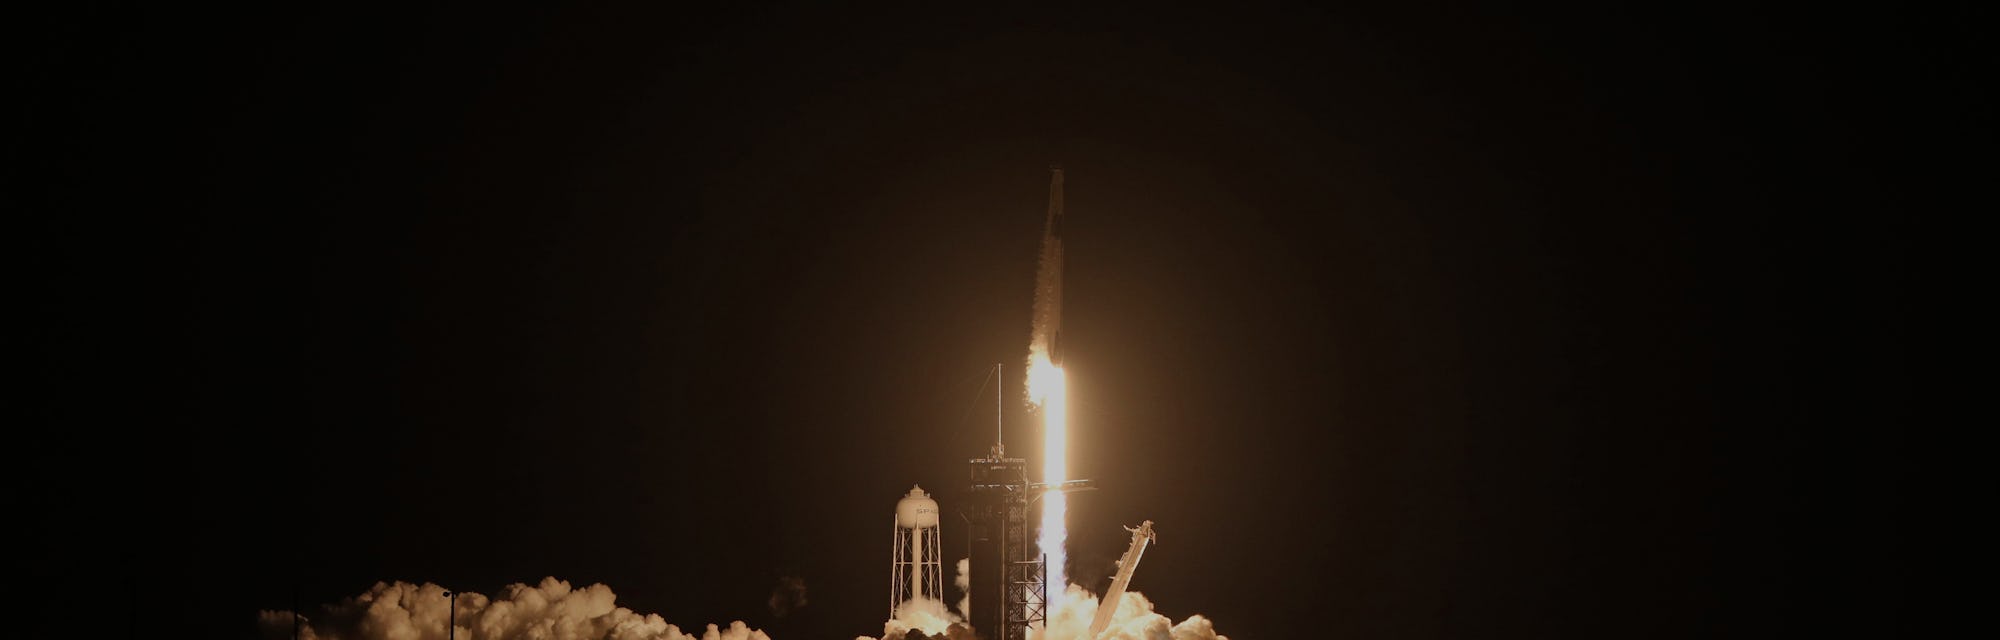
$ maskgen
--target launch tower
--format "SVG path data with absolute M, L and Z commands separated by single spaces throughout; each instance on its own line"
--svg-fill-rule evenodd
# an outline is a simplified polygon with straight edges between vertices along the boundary
M 1006 457 L 997 444 L 989 457 L 970 459 L 970 490 L 965 514 L 970 526 L 970 609 L 967 616 L 973 627 L 991 640 L 1025 640 L 1027 628 L 1045 622 L 1046 568 L 1040 554 L 1032 554 L 1034 539 L 1029 528 L 1028 503 L 1038 490 L 1029 480 L 1026 459 Z

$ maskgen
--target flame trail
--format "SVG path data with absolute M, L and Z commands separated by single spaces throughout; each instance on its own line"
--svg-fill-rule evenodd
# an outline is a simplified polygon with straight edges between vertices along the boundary
M 1049 361 L 1046 355 L 1036 354 L 1032 359 L 1030 379 L 1039 379 L 1031 387 L 1035 402 L 1040 406 L 1044 424 L 1044 482 L 1052 484 L 1067 480 L 1066 450 L 1067 416 L 1066 380 L 1063 369 Z M 1059 490 L 1051 489 L 1042 496 L 1042 515 L 1038 544 L 1047 561 L 1049 610 L 1056 609 L 1063 589 L 1067 582 L 1064 574 L 1066 531 L 1066 495 Z M 1039 374 L 1033 373 L 1035 367 L 1042 369 Z
M 1058 362 L 1057 342 L 1060 336 L 1063 256 L 1060 225 L 1063 214 L 1063 174 L 1061 168 L 1052 168 L 1049 207 L 1037 276 L 1033 320 L 1033 330 L 1026 376 L 1030 402 L 1040 408 L 1044 426 L 1043 483 L 1054 484 L 1067 480 L 1067 399 L 1065 374 Z M 1064 573 L 1066 530 L 1066 496 L 1059 491 L 1051 490 L 1042 497 L 1042 518 L 1037 544 L 1047 560 L 1048 582 L 1047 611 L 1052 615 L 1058 608 L 1067 583 Z

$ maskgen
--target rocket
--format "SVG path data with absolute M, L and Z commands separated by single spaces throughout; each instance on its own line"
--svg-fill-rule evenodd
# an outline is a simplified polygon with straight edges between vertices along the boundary
M 1060 348 L 1063 261 L 1062 226 L 1064 214 L 1063 171 L 1059 165 L 1052 165 L 1047 214 L 1036 283 L 1033 347 L 1048 354 L 1051 362 L 1059 366 L 1063 360 Z

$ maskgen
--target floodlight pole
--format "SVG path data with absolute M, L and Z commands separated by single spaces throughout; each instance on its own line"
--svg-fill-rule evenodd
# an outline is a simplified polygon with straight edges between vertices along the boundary
M 456 592 L 447 590 L 443 594 L 451 600 L 448 627 L 448 640 L 455 640 L 455 632 L 456 626 L 455 621 L 456 607 L 455 605 L 457 594 Z

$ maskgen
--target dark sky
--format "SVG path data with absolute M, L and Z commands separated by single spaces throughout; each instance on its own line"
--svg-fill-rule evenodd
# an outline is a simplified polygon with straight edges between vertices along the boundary
M 1201 612 L 1234 638 L 1759 637 L 1812 626 L 1894 632 L 1903 618 L 1899 530 L 1908 392 L 1903 319 L 1912 173 L 1961 107 L 1965 70 L 1915 25 L 1948 17 L 1759 10 L 1562 13 L 1323 10 L 831 7 L 365 8 L 345 3 L 281 9 L 74 7 L 35 23 L 17 111 L 22 263 L 35 359 L 11 493 L 46 602 L 29 629 L 248 637 L 256 610 L 330 602 L 391 579 L 483 592 L 548 576 L 612 586 L 625 605 L 686 627 L 742 619 L 785 640 L 879 633 L 892 501 L 920 482 L 952 510 L 967 458 L 983 452 L 993 426 L 986 369 L 1005 361 L 1011 450 L 1033 456 L 1036 430 L 1017 400 L 1049 164 L 1068 171 L 1066 353 L 1076 402 L 1072 470 L 1102 487 L 1071 499 L 1074 575 L 1100 580 L 1141 518 L 1160 530 L 1133 584 L 1175 620 Z M 781 576 L 804 578 L 811 604 L 782 619 L 764 608 Z M 962 556 L 964 530 L 946 519 L 947 561 Z

